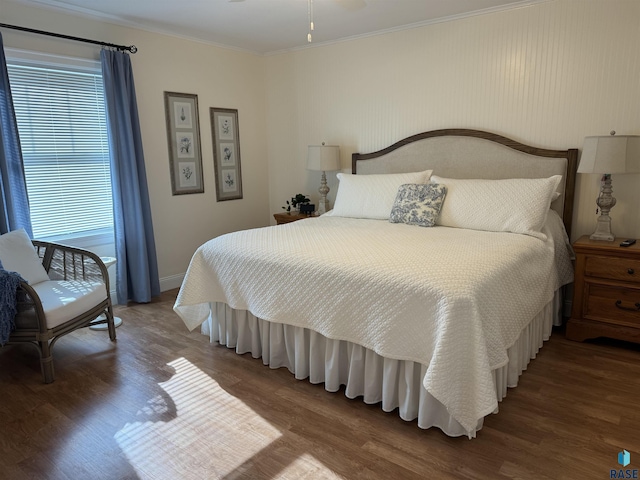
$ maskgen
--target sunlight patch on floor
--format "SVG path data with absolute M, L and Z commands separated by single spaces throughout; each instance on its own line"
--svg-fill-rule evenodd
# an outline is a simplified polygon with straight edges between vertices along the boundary
M 175 369 L 175 373 L 169 381 L 159 384 L 163 391 L 157 396 L 149 400 L 138 412 L 139 421 L 127 424 L 113 436 L 140 478 L 220 478 L 235 470 L 272 442 L 281 437 L 281 433 L 238 399 L 226 391 L 214 380 L 184 358 L 180 358 L 168 364 Z M 207 440 L 214 438 L 215 442 Z
M 277 478 L 284 479 L 298 480 L 305 479 L 311 480 L 332 479 L 344 479 L 344 477 L 337 474 L 328 469 L 325 465 L 310 454 L 303 454 L 295 459 L 280 472 Z

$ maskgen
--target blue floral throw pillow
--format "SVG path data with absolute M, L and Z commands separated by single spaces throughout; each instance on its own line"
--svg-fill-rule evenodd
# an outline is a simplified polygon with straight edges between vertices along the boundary
M 434 226 L 438 217 L 447 190 L 445 185 L 429 183 L 431 184 L 405 184 L 400 186 L 391 212 L 389 221 L 392 223 L 404 223 L 426 227 L 430 227 Z

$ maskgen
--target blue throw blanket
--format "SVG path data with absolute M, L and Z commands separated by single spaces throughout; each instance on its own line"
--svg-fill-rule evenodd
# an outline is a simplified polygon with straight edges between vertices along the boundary
M 16 291 L 21 281 L 24 281 L 20 275 L 16 272 L 11 272 L 4 270 L 0 261 L 0 346 L 3 346 L 8 340 L 11 333 L 15 327 L 15 317 L 17 309 L 17 302 Z

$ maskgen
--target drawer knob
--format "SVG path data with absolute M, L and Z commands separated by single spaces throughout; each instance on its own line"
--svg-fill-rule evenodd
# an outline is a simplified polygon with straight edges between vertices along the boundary
M 617 300 L 615 304 L 616 307 L 622 310 L 630 311 L 637 312 L 635 311 L 640 311 L 640 302 L 636 302 L 635 304 L 635 308 L 622 306 L 622 300 Z
M 628 270 L 628 274 L 633 275 L 635 272 L 633 268 L 629 268 Z

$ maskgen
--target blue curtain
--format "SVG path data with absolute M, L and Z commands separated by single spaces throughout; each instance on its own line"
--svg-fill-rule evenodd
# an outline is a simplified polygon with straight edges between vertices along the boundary
M 7 70 L 2 38 L 0 33 L 0 234 L 22 228 L 32 237 L 32 231 L 23 161 L 14 109 Z
M 132 68 L 128 54 L 109 50 L 101 50 L 101 59 L 107 116 L 114 209 L 115 251 L 117 260 L 116 269 L 116 289 L 119 303 L 123 304 L 130 300 L 141 303 L 149 302 L 151 298 L 160 294 L 159 280 L 156 253 L 141 136 Z

